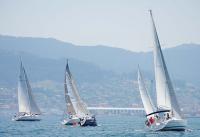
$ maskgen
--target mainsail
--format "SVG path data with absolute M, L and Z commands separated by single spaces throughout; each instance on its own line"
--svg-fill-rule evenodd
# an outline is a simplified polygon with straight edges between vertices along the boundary
M 18 85 L 18 98 L 19 112 L 22 112 L 36 114 L 41 114 L 41 113 L 38 107 L 35 102 L 34 98 L 32 94 L 31 87 L 29 83 L 28 78 L 26 74 L 25 70 L 22 64 L 22 61 L 20 64 L 20 73 Z
M 154 52 L 153 50 L 154 58 L 155 77 L 156 84 L 157 98 L 157 103 L 158 109 L 162 109 L 166 110 L 167 109 L 172 110 L 173 115 L 178 118 L 181 118 L 181 112 L 177 101 L 173 87 L 170 79 L 163 55 L 160 44 L 157 32 L 153 18 L 151 10 L 150 9 L 150 14 L 151 18 L 153 31 L 154 43 Z
M 138 67 L 138 81 L 139 89 L 143 104 L 145 111 L 147 115 L 151 113 L 156 111 L 156 109 L 150 97 L 150 95 L 149 95 L 144 82 L 139 66 Z
M 69 85 L 71 86 L 72 92 L 75 98 L 76 102 L 77 111 L 77 115 L 83 116 L 84 115 L 89 115 L 90 113 L 87 108 L 86 104 L 82 101 L 78 93 L 77 87 L 74 79 L 70 71 L 69 66 L 67 61 L 66 71 L 67 77 L 69 81 Z
M 70 85 L 69 82 L 69 80 L 67 72 L 67 67 L 66 65 L 65 76 L 64 85 L 65 95 L 65 99 L 67 107 L 67 113 L 71 115 L 75 115 L 76 113 L 75 106 L 74 108 L 75 103 L 74 100 L 72 104 L 72 97 L 69 92 L 71 89 L 67 86 Z

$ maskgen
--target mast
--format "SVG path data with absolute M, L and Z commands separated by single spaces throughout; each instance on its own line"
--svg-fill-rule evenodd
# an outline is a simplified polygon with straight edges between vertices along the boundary
M 161 48 L 160 43 L 157 32 L 153 17 L 152 12 L 150 9 L 150 15 L 152 23 L 153 32 L 154 42 L 154 51 L 153 49 L 154 59 L 155 77 L 156 84 L 157 98 L 157 105 L 160 110 L 168 110 L 166 109 L 172 110 L 173 113 L 175 117 L 180 118 L 181 118 L 181 112 L 178 103 L 176 99 L 175 93 L 170 79 L 166 65 L 163 54 Z
M 138 67 L 138 81 L 139 89 L 143 104 L 145 111 L 147 115 L 156 111 L 156 109 L 153 103 L 146 87 L 144 81 L 143 77 L 140 70 L 139 65 Z

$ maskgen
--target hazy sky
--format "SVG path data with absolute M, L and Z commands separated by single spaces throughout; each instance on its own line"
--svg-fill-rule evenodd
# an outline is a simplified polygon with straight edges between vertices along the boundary
M 135 51 L 142 51 L 151 50 L 152 38 L 150 20 L 148 10 L 152 8 L 154 17 L 157 27 L 161 43 L 165 47 L 169 47 L 184 43 L 200 43 L 200 0 L 0 0 L 0 34 L 5 35 L 21 36 L 44 37 L 52 37 L 64 41 L 73 43 L 79 45 L 105 45 L 123 48 Z

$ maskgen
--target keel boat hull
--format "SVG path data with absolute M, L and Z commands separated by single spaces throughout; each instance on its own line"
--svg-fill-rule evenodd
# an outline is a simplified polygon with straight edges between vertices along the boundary
M 149 127 L 148 128 L 153 131 L 185 131 L 186 129 L 186 124 L 187 124 L 186 120 L 180 119 L 171 119 L 164 121 L 159 123 L 159 122 L 154 123 L 154 124 Z
M 186 121 L 181 119 L 171 119 L 167 121 L 165 125 L 161 130 L 162 131 L 185 131 L 186 127 Z
M 32 116 L 21 116 L 13 117 L 12 120 L 15 121 L 40 121 L 41 119 L 37 117 L 39 116 L 34 116 L 36 115 Z
M 91 116 L 93 117 L 86 117 L 86 119 L 81 119 L 80 124 L 80 125 L 84 127 L 85 126 L 97 126 L 97 124 L 95 116 Z
M 64 125 L 80 125 L 80 119 L 78 118 L 73 118 L 71 119 L 64 119 L 61 123 Z

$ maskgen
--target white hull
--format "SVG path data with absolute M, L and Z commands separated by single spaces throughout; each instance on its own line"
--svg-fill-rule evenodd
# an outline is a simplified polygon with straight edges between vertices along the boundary
M 167 121 L 163 129 L 161 130 L 177 130 L 178 131 L 187 129 L 186 128 L 186 120 L 180 119 L 171 119 Z
M 17 116 L 12 118 L 13 121 L 40 121 L 40 118 L 38 116 L 34 115 L 27 115 L 23 116 Z
M 186 122 L 187 124 L 186 120 L 181 119 L 177 119 L 171 118 L 173 119 L 166 120 L 162 122 L 157 122 L 148 127 L 150 130 L 157 131 L 184 131 L 186 128 Z
M 66 119 L 64 119 L 61 123 L 61 124 L 66 125 L 79 125 L 80 123 L 80 119 L 77 117 L 72 118 L 68 119 L 70 118 Z

